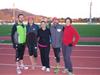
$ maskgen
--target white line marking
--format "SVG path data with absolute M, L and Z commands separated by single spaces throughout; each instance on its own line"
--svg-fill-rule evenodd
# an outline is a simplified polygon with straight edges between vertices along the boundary
M 82 69 L 95 70 L 100 70 L 100 68 L 94 67 L 72 67 L 75 69 Z M 15 64 L 8 64 L 0 63 L 0 66 L 10 66 L 15 67 L 17 65 Z M 42 67 L 42 66 L 38 64 L 39 65 L 35 66 L 39 68 Z M 52 68 L 56 68 L 54 66 L 50 66 Z M 30 67 L 32 65 L 26 65 Z M 62 65 L 60 68 L 64 68 Z
M 94 56 L 95 57 L 91 56 L 70 56 L 73 58 L 88 58 L 93 59 L 91 58 L 96 59 L 96 58 L 100 59 L 100 57 Z M 6 54 L 0 54 L 2 56 L 15 56 L 15 54 L 8 54 L 4 53 Z M 56 56 L 50 56 L 48 57 L 54 58 Z M 24 56 L 30 56 L 26 54 L 25 54 Z M 64 56 L 59 56 L 62 58 Z M 39 55 L 38 55 L 39 57 L 41 56 Z
M 100 47 L 100 45 L 75 45 L 77 46 L 81 46 L 85 47 L 83 46 L 92 47 L 90 46 L 95 47 Z M 0 45 L 11 45 L 13 44 L 4 43 L 0 43 Z
M 100 47 L 100 45 L 75 45 L 78 46 L 82 46 L 85 47 L 83 46 L 92 47 Z
M 98 49 L 92 49 L 94 50 L 88 49 L 83 49 L 85 50 L 78 49 L 80 50 L 76 49 L 73 49 L 73 51 L 93 51 L 100 52 L 100 50 Z M 10 50 L 15 50 L 12 48 L 3 48 L 5 47 L 2 48 L 1 46 L 0 51 L 1 49 Z M 51 50 L 52 50 L 52 49 L 51 48 Z

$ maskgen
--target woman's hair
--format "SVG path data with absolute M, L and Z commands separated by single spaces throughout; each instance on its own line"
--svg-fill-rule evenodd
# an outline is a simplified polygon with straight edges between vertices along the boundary
M 70 20 L 70 23 L 72 23 L 72 19 L 69 17 L 68 16 L 65 20 L 65 24 L 66 22 L 66 20 Z
M 45 21 L 41 21 L 40 23 L 47 23 Z
M 29 20 L 32 19 L 34 25 L 34 17 L 33 16 L 29 16 L 28 19 L 28 25 L 29 23 L 30 25 Z

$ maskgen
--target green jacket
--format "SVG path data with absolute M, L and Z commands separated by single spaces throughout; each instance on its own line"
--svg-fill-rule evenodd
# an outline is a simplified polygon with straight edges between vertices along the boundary
M 19 44 L 27 42 L 26 41 L 26 26 L 18 25 L 17 26 L 17 30 L 18 38 L 18 42 Z

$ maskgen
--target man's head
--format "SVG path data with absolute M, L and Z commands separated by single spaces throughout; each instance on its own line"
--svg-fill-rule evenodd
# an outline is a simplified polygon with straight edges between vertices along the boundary
M 55 25 L 59 23 L 59 21 L 57 17 L 54 17 L 52 20 L 53 24 Z
M 18 21 L 21 23 L 23 23 L 24 19 L 24 15 L 23 14 L 19 14 L 18 17 Z

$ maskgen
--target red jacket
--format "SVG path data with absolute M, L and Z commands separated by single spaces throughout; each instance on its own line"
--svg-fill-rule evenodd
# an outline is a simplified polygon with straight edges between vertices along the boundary
M 75 28 L 71 25 L 70 26 L 66 26 L 64 29 L 63 40 L 63 44 L 67 45 L 67 47 L 70 43 L 71 44 L 74 46 L 77 44 L 80 37 L 78 33 Z

